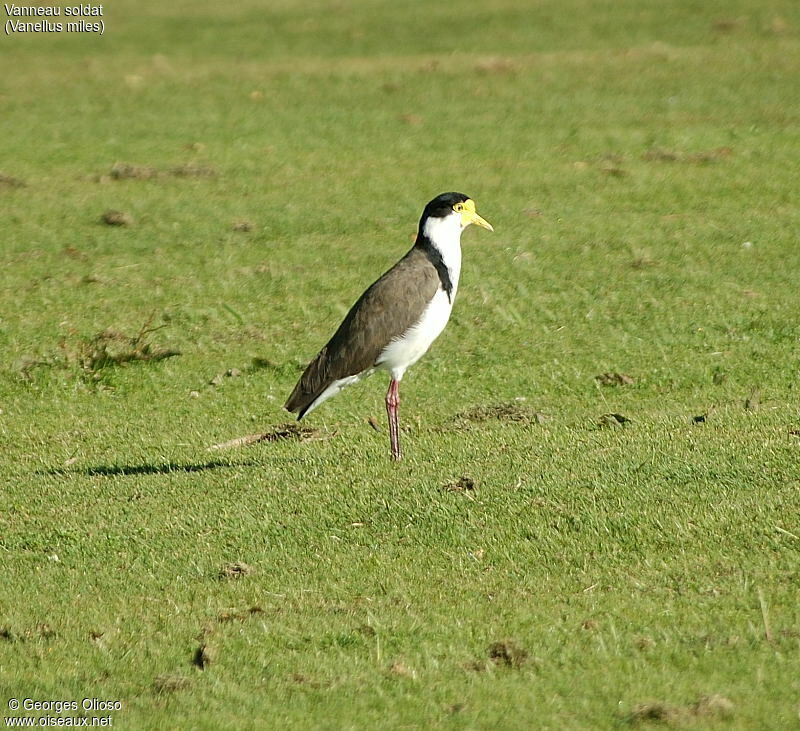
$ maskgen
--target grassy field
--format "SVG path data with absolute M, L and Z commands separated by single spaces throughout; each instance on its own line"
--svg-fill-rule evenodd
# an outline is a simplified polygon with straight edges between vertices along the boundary
M 120 701 L 113 726 L 132 729 L 391 728 L 598 729 L 666 724 L 694 728 L 796 728 L 800 720 L 800 338 L 798 170 L 800 166 L 800 9 L 795 1 L 490 1 L 474 7 L 420 1 L 118 2 L 105 6 L 106 34 L 4 34 L 0 40 L 0 272 L 0 709 L 12 699 Z M 404 462 L 389 462 L 381 375 L 357 385 L 313 413 L 297 439 L 281 406 L 300 373 L 363 289 L 409 247 L 423 204 L 445 189 L 468 192 L 496 233 L 467 231 L 459 297 L 447 331 L 403 382 Z M 239 449 L 208 451 L 210 445 L 261 431 L 275 439 Z M 112 209 L 123 226 L 100 221 Z

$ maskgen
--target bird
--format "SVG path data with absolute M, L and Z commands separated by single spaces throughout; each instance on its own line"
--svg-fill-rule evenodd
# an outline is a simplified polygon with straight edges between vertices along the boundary
M 291 413 L 297 413 L 298 421 L 344 388 L 379 370 L 388 371 L 390 381 L 385 400 L 389 426 L 391 458 L 395 461 L 402 459 L 399 423 L 399 385 L 406 370 L 421 358 L 444 329 L 450 317 L 458 286 L 461 267 L 461 233 L 472 223 L 493 232 L 491 224 L 477 214 L 475 202 L 464 193 L 448 192 L 436 196 L 424 207 L 413 246 L 398 262 L 367 288 L 355 303 L 331 338 L 306 368 L 283 407 Z

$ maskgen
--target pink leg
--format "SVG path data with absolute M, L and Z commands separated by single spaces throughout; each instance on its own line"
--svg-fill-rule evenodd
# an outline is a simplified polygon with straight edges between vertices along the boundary
M 392 379 L 386 395 L 386 407 L 388 416 L 392 459 L 396 461 L 402 458 L 400 446 L 400 438 L 398 414 L 398 409 L 400 401 L 399 396 L 399 381 Z

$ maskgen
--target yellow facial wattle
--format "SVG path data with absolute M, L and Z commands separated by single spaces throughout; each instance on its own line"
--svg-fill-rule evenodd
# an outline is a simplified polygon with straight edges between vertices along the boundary
M 477 214 L 475 203 L 471 198 L 467 200 L 454 206 L 454 210 L 460 213 L 462 226 L 464 228 L 471 224 L 476 224 L 493 232 L 493 226 L 487 221 Z

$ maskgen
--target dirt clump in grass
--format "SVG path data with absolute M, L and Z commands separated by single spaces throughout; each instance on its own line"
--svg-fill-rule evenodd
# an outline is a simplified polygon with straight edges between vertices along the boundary
M 9 642 L 22 642 L 39 639 L 51 639 L 56 637 L 56 632 L 48 623 L 39 623 L 32 627 L 28 627 L 20 632 L 13 629 L 9 626 L 0 627 L 0 639 Z
M 735 707 L 732 701 L 726 697 L 718 694 L 702 696 L 691 708 L 693 715 L 697 717 L 717 717 L 726 718 L 731 716 Z
M 594 377 L 595 381 L 602 386 L 620 386 L 633 385 L 635 382 L 633 378 L 626 374 L 617 372 L 605 372 Z
M 213 177 L 217 175 L 217 171 L 213 168 L 208 166 L 199 165 L 192 163 L 185 164 L 173 167 L 168 170 L 166 174 L 176 177 Z
M 475 480 L 468 476 L 461 476 L 458 480 L 451 482 L 445 484 L 442 489 L 445 491 L 454 492 L 462 492 L 475 490 L 476 485 Z
M 676 706 L 661 702 L 649 702 L 636 705 L 624 720 L 631 725 L 638 725 L 646 723 L 657 723 L 673 725 L 681 725 L 698 721 L 721 720 L 730 718 L 734 710 L 734 705 L 730 699 L 718 694 L 701 696 L 695 703 L 683 706 Z
M 24 356 L 15 363 L 15 369 L 22 380 L 29 382 L 33 380 L 33 370 L 40 368 L 77 368 L 81 376 L 91 382 L 101 381 L 103 370 L 115 366 L 120 366 L 135 362 L 154 362 L 181 355 L 180 351 L 156 346 L 150 340 L 150 335 L 166 326 L 151 327 L 153 316 L 151 315 L 136 335 L 127 335 L 111 328 L 102 331 L 91 337 L 64 338 L 59 342 L 57 351 L 44 357 Z
M 131 336 L 109 328 L 90 338 L 79 341 L 75 347 L 63 341 L 61 345 L 67 362 L 76 362 L 85 374 L 94 377 L 104 368 L 123 365 L 134 362 L 149 362 L 158 361 L 180 355 L 180 351 L 158 347 L 149 342 L 148 336 L 162 327 L 151 328 L 149 319 L 136 335 Z
M 103 213 L 100 220 L 107 225 L 112 226 L 117 226 L 121 227 L 133 225 L 134 221 L 133 217 L 129 213 L 113 209 L 109 209 Z
M 182 178 L 195 177 L 212 177 L 217 175 L 217 171 L 213 168 L 190 163 L 163 169 L 152 167 L 118 162 L 113 164 L 107 176 L 100 176 L 100 181 L 111 180 L 147 180 L 172 177 Z
M 637 724 L 649 722 L 668 723 L 666 724 L 675 723 L 681 720 L 681 709 L 664 703 L 656 702 L 639 704 L 635 707 L 626 719 L 631 724 Z
M 14 363 L 13 367 L 20 379 L 26 382 L 31 382 L 33 379 L 33 371 L 38 368 L 43 367 L 52 367 L 57 364 L 52 359 L 38 359 L 27 355 L 20 358 Z
M 13 176 L 7 175 L 0 172 L 0 189 L 7 189 L 25 187 L 26 183 L 22 180 Z
M 622 427 L 632 422 L 630 418 L 618 413 L 609 413 L 601 416 L 598 421 L 598 426 L 602 428 L 617 428 Z
M 524 665 L 528 658 L 528 652 L 517 644 L 512 640 L 493 642 L 488 649 L 488 653 L 489 659 L 499 666 L 517 669 Z
M 751 391 L 749 395 L 746 399 L 744 405 L 745 410 L 754 411 L 758 409 L 760 404 L 761 397 L 760 388 L 754 387 Z
M 490 662 L 485 659 L 481 658 L 473 660 L 464 662 L 462 666 L 465 670 L 479 673 L 488 670 L 490 666 Z
M 472 424 L 493 421 L 511 422 L 523 424 L 542 423 L 546 420 L 544 415 L 530 408 L 515 402 L 507 402 L 498 404 L 482 406 L 476 406 L 458 413 L 452 420 L 463 427 Z
M 630 173 L 619 165 L 616 165 L 611 162 L 608 162 L 601 165 L 600 170 L 603 174 L 619 178 L 625 177 Z
M 153 682 L 153 689 L 158 694 L 162 694 L 174 692 L 187 689 L 191 684 L 190 679 L 184 676 L 175 674 L 163 674 L 156 677 Z
M 691 417 L 691 422 L 694 424 L 701 424 L 707 422 L 714 413 L 716 409 L 716 407 L 712 405 L 708 410 L 700 414 L 695 415 Z
M 80 261 L 88 261 L 89 257 L 83 252 L 75 247 L 71 246 L 65 246 L 62 250 L 62 254 L 68 258 Z
M 280 370 L 281 366 L 268 358 L 256 356 L 252 358 L 249 368 L 250 371 L 256 371 L 265 369 L 270 370 Z
M 158 176 L 158 170 L 151 167 L 118 162 L 113 164 L 109 173 L 109 177 L 114 180 L 133 179 L 150 179 Z
M 213 648 L 206 644 L 203 644 L 196 649 L 193 657 L 192 664 L 201 670 L 206 670 L 216 659 L 216 652 Z
M 740 29 L 743 25 L 744 21 L 740 18 L 720 18 L 712 23 L 712 29 L 721 33 L 728 33 Z
M 684 152 L 662 148 L 653 148 L 643 153 L 642 159 L 647 162 L 672 162 L 702 165 L 718 162 L 729 158 L 733 153 L 733 148 L 725 146 L 710 150 L 691 153 Z
M 221 570 L 218 577 L 223 580 L 232 579 L 238 579 L 253 574 L 255 570 L 249 565 L 241 561 L 226 564 Z
M 208 384 L 216 387 L 222 385 L 222 384 L 226 378 L 239 378 L 243 373 L 237 368 L 230 368 L 223 373 L 219 373 L 209 380 Z

